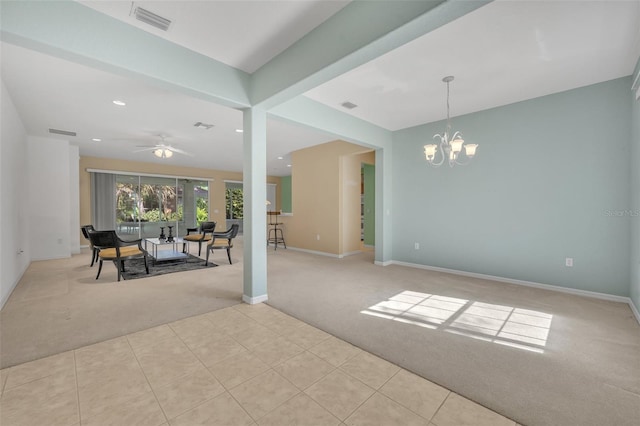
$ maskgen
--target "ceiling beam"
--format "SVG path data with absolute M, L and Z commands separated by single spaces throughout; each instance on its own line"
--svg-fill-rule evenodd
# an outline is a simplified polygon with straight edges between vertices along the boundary
M 432 0 L 414 1 L 397 1 L 382 0 L 378 1 L 353 1 L 341 10 L 256 71 L 252 76 L 250 100 L 253 105 L 262 105 L 268 109 L 304 93 L 309 90 L 446 24 L 492 1 L 493 0 L 461 1 Z
M 392 132 L 388 130 L 356 117 L 350 115 L 303 96 L 299 96 L 273 108 L 269 112 L 269 116 L 296 124 L 300 124 L 332 134 L 338 138 L 350 142 L 367 146 L 374 149 L 379 148 L 391 148 Z
M 186 94 L 232 107 L 242 108 L 249 106 L 248 92 L 250 85 L 250 75 L 220 62 L 185 48 L 103 14 L 74 1 L 1 1 L 0 38 L 4 41 L 33 50 L 120 75 L 144 79 L 158 85 L 180 91 Z

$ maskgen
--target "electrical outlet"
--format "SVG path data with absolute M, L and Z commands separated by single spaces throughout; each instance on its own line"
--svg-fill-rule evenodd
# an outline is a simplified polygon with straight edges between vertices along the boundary
M 565 261 L 565 266 L 568 267 L 573 267 L 573 258 L 566 258 Z
M 316 240 L 320 241 L 318 240 L 320 240 L 320 236 L 318 233 L 316 236 Z
M 414 248 L 415 250 L 419 250 L 420 248 L 420 244 L 417 242 L 414 243 Z

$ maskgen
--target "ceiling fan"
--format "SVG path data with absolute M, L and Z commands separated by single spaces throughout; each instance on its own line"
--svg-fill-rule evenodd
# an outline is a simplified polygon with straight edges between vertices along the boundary
M 165 143 L 166 135 L 159 135 L 161 142 L 154 145 L 146 145 L 138 146 L 140 149 L 132 152 L 137 153 L 147 151 L 151 151 L 156 157 L 161 158 L 168 158 L 172 157 L 174 153 L 190 156 L 194 156 L 193 155 L 181 149 L 176 148 L 170 145 Z

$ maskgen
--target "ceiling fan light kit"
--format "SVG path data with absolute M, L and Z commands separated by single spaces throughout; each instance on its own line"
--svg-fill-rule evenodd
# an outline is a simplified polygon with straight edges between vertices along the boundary
M 444 163 L 446 158 L 450 167 L 457 165 L 467 165 L 475 156 L 478 144 L 465 144 L 460 132 L 458 131 L 452 133 L 450 116 L 449 95 L 449 83 L 454 80 L 454 76 L 445 76 L 442 81 L 447 84 L 447 121 L 445 133 L 433 135 L 433 138 L 439 140 L 439 144 L 430 144 L 424 145 L 424 151 L 425 157 L 429 164 L 435 167 L 439 167 Z M 460 156 L 464 151 L 464 157 Z M 437 155 L 440 158 L 436 159 Z
M 176 153 L 191 156 L 193 155 L 181 149 L 179 149 L 165 143 L 167 136 L 162 134 L 158 135 L 162 142 L 151 146 L 139 146 L 141 149 L 134 151 L 135 153 L 149 151 L 154 155 L 161 159 L 167 159 L 172 157 Z
M 152 151 L 155 156 L 159 158 L 169 158 L 173 156 L 173 152 L 170 150 L 166 148 L 159 148 Z

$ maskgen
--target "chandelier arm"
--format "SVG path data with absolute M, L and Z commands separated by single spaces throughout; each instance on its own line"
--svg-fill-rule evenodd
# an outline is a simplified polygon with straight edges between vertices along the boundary
M 430 162 L 431 165 L 437 167 L 441 166 L 444 162 L 445 158 L 444 141 L 447 139 L 446 138 L 438 134 L 433 136 L 433 139 L 439 138 L 438 148 L 435 153 L 433 161 Z M 441 158 L 440 160 L 436 162 L 436 158 L 438 155 L 438 151 L 439 151 Z
M 465 155 L 466 161 L 458 161 L 458 159 L 454 160 L 455 164 L 463 166 L 465 166 L 471 163 L 472 160 L 473 159 Z

